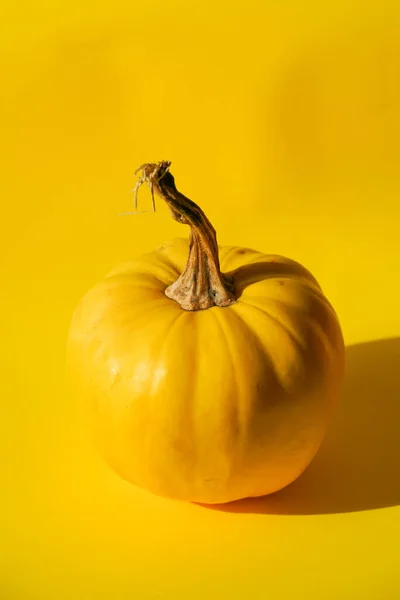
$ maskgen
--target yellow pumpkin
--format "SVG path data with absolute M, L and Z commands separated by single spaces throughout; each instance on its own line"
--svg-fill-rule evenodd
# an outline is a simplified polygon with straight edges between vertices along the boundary
M 69 354 L 76 383 L 81 394 L 89 401 L 97 447 L 110 466 L 125 479 L 162 496 L 201 503 L 220 503 L 272 493 L 284 487 L 300 475 L 315 455 L 321 443 L 340 389 L 344 367 L 344 345 L 338 318 L 312 275 L 298 263 L 283 257 L 263 254 L 246 248 L 217 246 L 215 231 L 199 207 L 176 190 L 169 162 L 143 165 L 141 182 L 147 182 L 169 205 L 173 218 L 190 226 L 190 241 L 177 239 L 138 259 L 118 267 L 83 297 L 74 314 L 69 335 Z

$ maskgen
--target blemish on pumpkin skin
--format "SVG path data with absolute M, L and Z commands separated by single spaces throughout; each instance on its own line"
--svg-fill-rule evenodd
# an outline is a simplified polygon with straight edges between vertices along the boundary
M 116 373 L 112 371 L 113 379 L 110 388 L 111 389 L 117 384 L 119 383 L 122 378 L 122 376 L 120 372 L 116 372 Z
M 279 285 L 283 286 L 284 284 L 284 282 L 283 281 L 279 281 Z

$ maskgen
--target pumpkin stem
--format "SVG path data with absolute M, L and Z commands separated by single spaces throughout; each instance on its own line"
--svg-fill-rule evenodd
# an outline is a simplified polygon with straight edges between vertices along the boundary
M 147 182 L 151 189 L 165 201 L 169 207 L 174 220 L 190 226 L 189 253 L 188 259 L 185 269 L 178 279 L 164 291 L 166 296 L 178 302 L 184 310 L 193 311 L 205 309 L 215 306 L 224 307 L 232 305 L 236 300 L 233 288 L 233 281 L 220 270 L 219 256 L 215 230 L 199 206 L 179 192 L 175 186 L 174 178 L 169 171 L 170 161 L 164 161 L 157 163 L 148 163 L 141 166 L 142 176 L 138 185 Z

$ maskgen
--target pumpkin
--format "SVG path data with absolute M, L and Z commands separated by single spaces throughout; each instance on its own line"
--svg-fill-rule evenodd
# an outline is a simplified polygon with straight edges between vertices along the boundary
M 190 226 L 190 240 L 177 239 L 142 257 L 117 267 L 83 297 L 74 313 L 69 334 L 69 355 L 76 388 L 89 405 L 95 443 L 104 459 L 124 479 L 161 496 L 206 504 L 221 503 L 269 494 L 285 487 L 301 474 L 315 455 L 322 441 L 339 393 L 344 369 L 344 343 L 337 316 L 311 273 L 294 260 L 239 247 L 218 247 L 215 230 L 200 208 L 177 190 L 168 162 L 143 164 L 141 183 L 146 182 L 168 205 L 174 219 Z

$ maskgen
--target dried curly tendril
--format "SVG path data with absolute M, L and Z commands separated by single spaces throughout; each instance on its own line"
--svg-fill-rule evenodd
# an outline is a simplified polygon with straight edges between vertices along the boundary
M 135 215 L 151 212 L 155 213 L 156 209 L 154 191 L 154 183 L 161 180 L 169 170 L 171 163 L 170 161 L 162 161 L 159 163 L 146 163 L 142 165 L 135 171 L 134 175 L 137 175 L 140 171 L 141 175 L 132 191 L 134 195 L 134 211 L 121 213 L 117 216 Z M 146 182 L 150 188 L 152 200 L 152 210 L 146 210 L 138 211 L 138 189 Z

